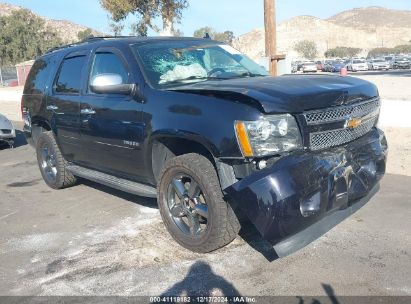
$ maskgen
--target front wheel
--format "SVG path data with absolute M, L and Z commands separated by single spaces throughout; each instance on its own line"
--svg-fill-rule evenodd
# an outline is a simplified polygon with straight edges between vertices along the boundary
M 158 187 L 158 202 L 161 215 L 166 228 L 175 240 L 182 246 L 194 252 L 206 253 L 217 249 L 226 245 L 235 239 L 240 229 L 240 224 L 232 208 L 224 199 L 215 168 L 207 158 L 201 155 L 192 153 L 176 157 L 169 160 L 162 170 Z

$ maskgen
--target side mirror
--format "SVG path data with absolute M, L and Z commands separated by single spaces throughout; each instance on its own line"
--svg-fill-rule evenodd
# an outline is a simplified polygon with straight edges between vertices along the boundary
M 131 94 L 135 90 L 136 86 L 135 84 L 124 84 L 121 76 L 117 74 L 112 74 L 106 73 L 108 74 L 101 74 L 93 77 L 90 85 L 90 89 L 93 93 L 100 94 L 116 94 L 127 95 Z

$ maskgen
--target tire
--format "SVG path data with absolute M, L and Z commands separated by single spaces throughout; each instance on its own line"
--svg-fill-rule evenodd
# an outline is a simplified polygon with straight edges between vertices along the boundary
M 51 131 L 41 133 L 39 137 L 37 142 L 36 149 L 37 159 L 40 171 L 44 180 L 48 186 L 54 189 L 61 189 L 66 188 L 72 186 L 76 183 L 76 179 L 71 173 L 66 170 L 67 163 L 61 153 L 58 147 L 55 139 Z
M 230 205 L 224 200 L 216 170 L 210 161 L 205 157 L 199 154 L 192 153 L 176 157 L 168 160 L 161 171 L 159 181 L 157 193 L 159 208 L 164 224 L 171 235 L 181 246 L 194 252 L 205 253 L 213 251 L 226 245 L 233 241 L 236 237 L 240 229 L 240 224 L 238 219 Z M 193 206 L 194 209 L 203 210 L 205 205 L 207 209 L 206 217 L 201 216 L 194 211 L 190 213 L 189 209 Z M 179 198 L 177 188 L 180 188 L 180 194 L 184 192 L 183 198 Z M 191 185 L 198 185 L 197 190 L 191 191 Z M 197 226 L 193 222 L 199 223 L 205 227 L 196 228 Z M 196 197 L 190 193 L 201 193 Z M 197 220 L 193 219 L 196 215 Z M 180 187 L 176 186 L 177 182 Z

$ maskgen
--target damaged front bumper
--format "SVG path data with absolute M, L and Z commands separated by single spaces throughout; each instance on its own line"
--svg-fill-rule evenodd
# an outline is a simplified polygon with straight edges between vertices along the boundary
M 283 157 L 271 167 L 252 174 L 229 187 L 224 190 L 230 201 L 245 213 L 265 239 L 276 244 L 275 248 L 279 256 L 284 256 L 306 245 L 333 227 L 356 210 L 358 206 L 362 205 L 377 191 L 379 181 L 385 173 L 387 150 L 387 143 L 383 132 L 377 129 L 373 129 L 366 135 L 344 146 L 319 152 L 304 151 Z

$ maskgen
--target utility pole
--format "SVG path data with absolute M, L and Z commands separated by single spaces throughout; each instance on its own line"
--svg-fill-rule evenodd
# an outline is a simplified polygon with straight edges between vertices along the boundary
M 275 0 L 264 0 L 264 11 L 265 33 L 265 50 L 266 56 L 269 60 L 269 69 L 272 76 L 277 76 L 278 72 L 278 61 L 286 58 L 282 55 L 277 55 L 277 39 L 276 17 Z

